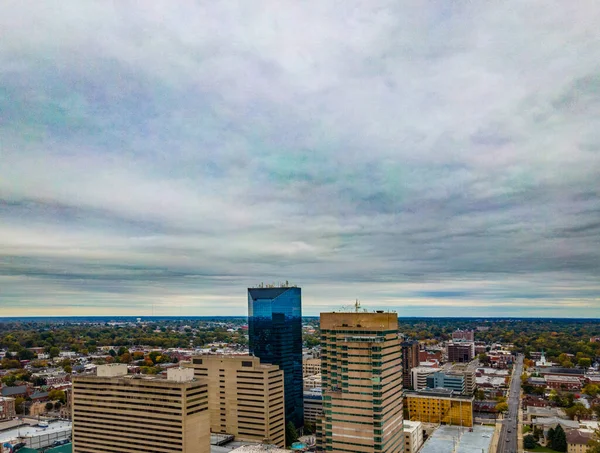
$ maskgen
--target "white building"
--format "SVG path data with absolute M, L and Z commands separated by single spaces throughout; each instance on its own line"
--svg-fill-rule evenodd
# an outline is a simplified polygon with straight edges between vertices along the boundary
M 404 453 L 416 453 L 421 447 L 423 443 L 423 429 L 421 421 L 414 421 L 404 420 L 403 424 L 404 426 L 405 444 Z
M 427 388 L 427 376 L 441 370 L 439 368 L 423 367 L 419 366 L 412 369 L 411 372 L 411 383 L 414 390 L 421 390 Z

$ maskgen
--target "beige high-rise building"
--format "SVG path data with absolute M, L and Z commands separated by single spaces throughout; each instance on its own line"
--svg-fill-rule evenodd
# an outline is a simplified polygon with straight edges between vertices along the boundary
M 177 368 L 169 369 L 167 379 L 137 375 L 127 375 L 127 365 L 114 364 L 98 366 L 96 375 L 74 376 L 72 389 L 73 453 L 174 453 L 210 453 L 210 439 L 208 405 L 208 385 L 206 380 L 197 380 L 191 370 Z
M 397 315 L 393 313 L 366 313 L 322 313 L 320 318 L 323 395 L 323 416 L 318 425 L 319 433 L 317 437 L 320 448 L 324 451 L 362 453 L 400 453 L 404 451 L 401 359 L 401 349 L 398 331 Z
M 268 443 L 283 447 L 285 443 L 284 387 L 283 372 L 277 365 L 261 364 L 258 357 L 246 356 L 200 355 L 192 358 L 192 364 L 186 365 L 194 368 L 195 377 L 208 379 L 210 426 L 212 432 L 230 434 L 241 440 L 261 442 L 268 438 Z

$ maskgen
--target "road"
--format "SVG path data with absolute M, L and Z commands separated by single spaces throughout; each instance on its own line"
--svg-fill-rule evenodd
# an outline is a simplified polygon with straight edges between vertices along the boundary
M 508 410 L 503 421 L 499 439 L 499 443 L 497 449 L 497 453 L 518 453 L 518 415 L 520 400 L 521 375 L 523 370 L 523 355 L 518 355 L 517 360 L 514 366 L 511 381 L 510 388 L 507 396 Z

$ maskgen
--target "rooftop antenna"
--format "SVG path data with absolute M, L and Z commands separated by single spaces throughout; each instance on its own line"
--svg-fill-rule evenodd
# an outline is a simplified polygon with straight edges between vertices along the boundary
M 358 313 L 361 307 L 360 303 L 358 299 L 356 299 L 354 306 L 355 310 L 355 313 Z

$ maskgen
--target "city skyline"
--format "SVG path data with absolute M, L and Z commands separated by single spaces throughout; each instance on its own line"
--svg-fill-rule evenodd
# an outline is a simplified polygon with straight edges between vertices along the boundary
M 600 105 L 599 46 L 600 3 L 584 0 L 574 5 L 559 1 L 480 3 L 357 1 L 314 5 L 285 1 L 177 4 L 159 1 L 146 5 L 67 1 L 54 5 L 25 1 L 0 4 L 0 243 L 0 316 L 100 315 L 159 316 L 245 315 L 247 304 L 245 288 L 263 282 L 289 281 L 303 288 L 303 314 L 313 316 L 349 305 L 357 298 L 369 309 L 395 310 L 399 316 L 546 317 L 595 317 L 600 310 L 600 137 L 597 124 Z

